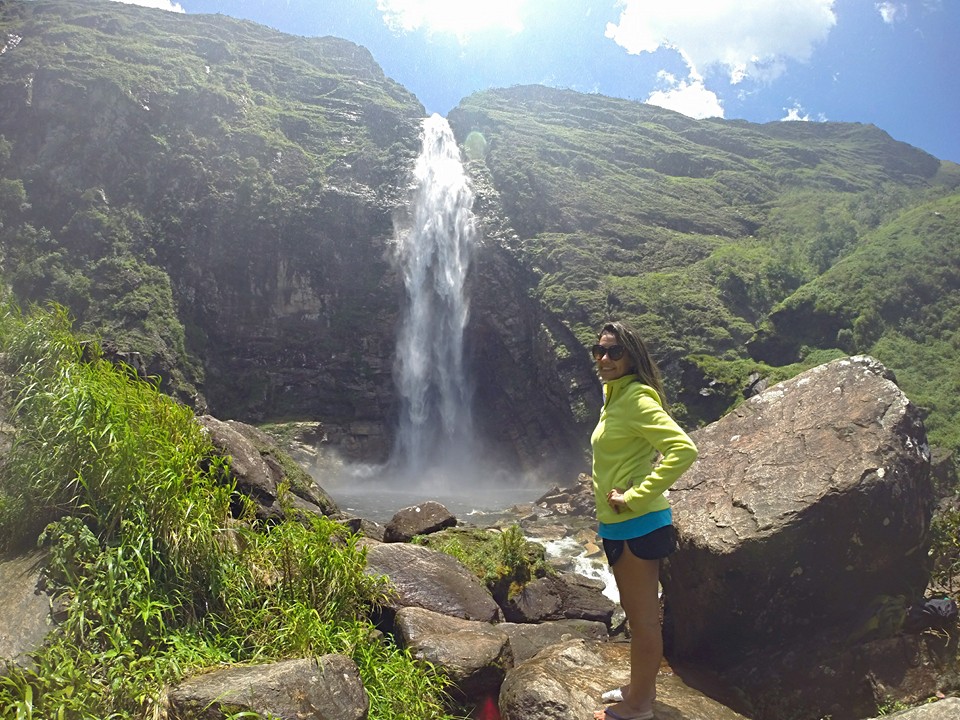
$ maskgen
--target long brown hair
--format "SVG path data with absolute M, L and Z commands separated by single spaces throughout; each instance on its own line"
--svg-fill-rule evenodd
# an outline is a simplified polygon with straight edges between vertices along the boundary
M 634 328 L 624 321 L 612 321 L 605 324 L 597 335 L 598 340 L 605 334 L 612 334 L 617 338 L 617 342 L 624 346 L 633 364 L 633 370 L 639 377 L 640 381 L 654 389 L 657 393 L 664 409 L 669 409 L 660 372 L 639 334 Z

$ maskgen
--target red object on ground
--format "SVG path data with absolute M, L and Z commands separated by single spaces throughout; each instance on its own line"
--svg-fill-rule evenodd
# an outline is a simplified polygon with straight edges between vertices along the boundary
M 497 704 L 492 696 L 487 696 L 477 707 L 473 716 L 475 720 L 501 720 L 501 716 Z

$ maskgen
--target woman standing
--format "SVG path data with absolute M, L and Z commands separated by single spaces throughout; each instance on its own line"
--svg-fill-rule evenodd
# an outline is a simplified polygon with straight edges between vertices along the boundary
M 630 683 L 604 694 L 602 699 L 616 703 L 596 713 L 595 720 L 651 720 L 663 647 L 659 610 L 659 561 L 675 550 L 676 543 L 670 507 L 664 493 L 697 458 L 697 447 L 669 415 L 659 371 L 636 331 L 624 322 L 612 322 L 604 325 L 591 351 L 604 387 L 604 403 L 598 423 L 591 437 L 593 456 L 593 483 L 600 536 L 615 579 L 630 631 Z

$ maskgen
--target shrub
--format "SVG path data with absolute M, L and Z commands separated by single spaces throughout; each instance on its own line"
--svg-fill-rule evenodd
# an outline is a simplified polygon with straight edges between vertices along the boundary
M 370 718 L 413 720 L 444 717 L 445 679 L 387 641 L 377 641 L 366 612 L 381 599 L 382 581 L 364 573 L 365 555 L 345 528 L 322 516 L 305 522 L 283 521 L 259 532 L 247 517 L 231 518 L 226 466 L 188 410 L 130 371 L 105 361 L 94 344 L 82 345 L 73 334 L 66 311 L 56 307 L 26 315 L 9 306 L 0 318 L 0 336 L 6 362 L 5 396 L 16 431 L 14 445 L 0 472 L 0 536 L 8 548 L 38 539 L 48 550 L 46 584 L 66 607 L 66 620 L 35 655 L 33 668 L 13 668 L 0 681 L 0 707 L 13 708 L 17 718 L 160 718 L 163 687 L 203 667 L 341 652 L 355 659 L 371 702 Z

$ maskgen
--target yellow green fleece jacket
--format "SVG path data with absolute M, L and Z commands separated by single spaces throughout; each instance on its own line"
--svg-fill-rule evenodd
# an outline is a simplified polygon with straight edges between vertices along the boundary
M 697 450 L 693 442 L 662 407 L 657 391 L 639 381 L 637 375 L 630 374 L 604 384 L 605 398 L 599 421 L 591 437 L 593 456 L 593 482 L 598 520 L 604 523 L 622 522 L 655 511 L 667 509 L 669 505 L 664 493 L 697 459 Z M 614 488 L 622 490 L 629 511 L 615 512 L 607 502 L 607 493 Z M 658 451 L 662 456 L 660 463 L 655 463 Z

